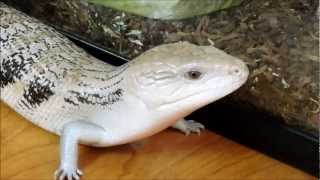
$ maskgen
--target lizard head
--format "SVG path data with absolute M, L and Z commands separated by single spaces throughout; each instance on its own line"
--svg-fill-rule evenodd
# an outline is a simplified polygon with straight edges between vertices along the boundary
M 130 88 L 129 91 L 136 96 L 143 100 L 146 105 L 152 108 L 164 108 L 175 109 L 182 112 L 189 113 L 197 109 L 223 97 L 234 91 L 242 85 L 247 79 L 249 72 L 245 63 L 238 59 L 227 54 L 220 50 L 210 46 L 198 46 L 185 42 L 177 42 L 179 43 L 167 44 L 156 47 L 144 53 L 132 61 L 131 65 L 128 69 L 129 76 L 126 78 Z

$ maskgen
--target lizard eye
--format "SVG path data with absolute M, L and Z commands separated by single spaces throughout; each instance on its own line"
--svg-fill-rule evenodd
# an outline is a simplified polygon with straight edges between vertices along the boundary
M 188 71 L 185 76 L 189 79 L 194 80 L 196 80 L 200 78 L 202 74 L 202 73 L 198 71 L 192 70 L 193 71 Z

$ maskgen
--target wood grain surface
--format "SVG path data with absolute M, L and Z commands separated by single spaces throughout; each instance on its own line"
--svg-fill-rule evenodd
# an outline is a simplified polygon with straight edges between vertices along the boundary
M 204 131 L 200 136 L 196 135 L 184 136 L 181 132 L 170 129 L 142 141 L 136 143 L 114 147 L 104 148 L 96 148 L 81 146 L 79 150 L 80 155 L 79 164 L 84 173 L 83 179 L 185 179 L 269 179 L 308 180 L 316 178 L 294 168 L 255 151 L 247 148 L 212 132 Z M 59 138 L 55 135 L 49 133 L 35 126 L 16 113 L 1 102 L 1 179 L 53 179 L 53 173 L 58 166 L 59 161 Z

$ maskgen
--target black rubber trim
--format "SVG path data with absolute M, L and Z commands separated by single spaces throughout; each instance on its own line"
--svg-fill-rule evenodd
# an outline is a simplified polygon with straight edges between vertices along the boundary
M 59 32 L 67 37 L 71 40 L 77 45 L 81 47 L 87 51 L 89 53 L 95 57 L 103 61 L 113 65 L 118 66 L 127 62 L 129 61 L 125 58 L 110 50 L 105 49 L 100 46 L 96 44 L 91 43 L 85 40 L 78 35 L 67 32 L 60 29 L 56 28 Z
M 189 118 L 198 120 L 205 124 L 207 128 L 232 140 L 259 151 L 288 164 L 298 168 L 319 178 L 319 138 L 300 131 L 296 128 L 283 123 L 282 120 L 276 120 L 276 118 L 252 108 L 248 110 L 232 104 L 219 101 L 205 107 L 191 114 Z M 74 34 L 57 29 L 63 34 L 72 40 L 76 44 L 81 47 L 94 56 L 103 61 L 118 66 L 129 61 L 125 58 L 120 56 L 110 50 L 106 50 L 99 46 L 89 42 Z

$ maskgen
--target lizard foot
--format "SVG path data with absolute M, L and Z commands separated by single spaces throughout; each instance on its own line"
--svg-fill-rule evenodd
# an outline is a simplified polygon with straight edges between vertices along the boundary
M 186 120 L 185 122 L 187 123 L 185 124 L 186 126 L 184 130 L 181 130 L 187 135 L 189 135 L 190 133 L 194 133 L 193 132 L 198 134 L 199 136 L 200 134 L 202 129 L 206 128 L 205 127 L 204 125 L 195 121 L 191 120 Z
M 198 134 L 199 136 L 201 132 L 201 130 L 205 128 L 202 124 L 192 120 L 186 120 L 183 119 L 179 120 L 176 124 L 175 123 L 172 127 L 177 129 L 185 133 L 185 135 L 189 135 L 190 133 L 194 133 L 193 132 Z
M 59 169 L 55 171 L 55 180 L 66 180 L 64 179 L 71 180 L 80 180 L 80 176 L 84 173 L 83 172 L 76 168 L 72 167 L 60 167 Z

